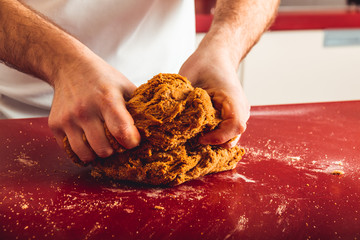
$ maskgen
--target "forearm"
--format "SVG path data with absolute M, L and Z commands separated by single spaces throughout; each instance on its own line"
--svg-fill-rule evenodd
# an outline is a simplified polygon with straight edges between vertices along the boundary
M 55 80 L 58 76 L 60 71 L 67 67 L 70 68 L 71 64 L 75 64 L 80 56 L 90 51 L 86 47 L 73 37 L 68 34 L 52 23 L 19 2 L 12 0 L 0 0 L 0 60 L 6 64 L 21 71 L 35 76 L 48 82 L 53 85 Z
M 211 28 L 200 45 L 200 47 L 209 45 L 216 46 L 221 49 L 227 50 L 230 57 L 233 65 L 237 68 L 241 60 L 245 57 L 248 52 L 259 39 L 262 34 L 271 24 L 275 16 L 280 0 L 217 0 L 214 16 Z

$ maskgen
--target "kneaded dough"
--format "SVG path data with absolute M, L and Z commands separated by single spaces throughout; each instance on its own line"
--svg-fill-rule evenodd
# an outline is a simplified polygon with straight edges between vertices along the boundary
M 177 74 L 158 74 L 137 89 L 126 105 L 133 118 L 142 138 L 140 146 L 129 150 L 122 147 L 110 133 L 105 124 L 105 132 L 112 146 L 117 152 L 109 158 L 94 160 L 92 172 L 93 176 L 106 176 L 116 180 L 127 180 L 155 185 L 177 185 L 189 180 L 208 174 L 233 169 L 244 154 L 244 149 L 238 146 L 228 149 L 217 146 L 199 144 L 198 139 L 201 135 L 214 129 L 221 121 L 218 111 L 214 109 L 210 97 L 206 91 L 200 88 L 193 88 L 187 79 Z M 73 151 L 65 138 L 64 145 L 69 155 L 74 162 L 81 163 Z

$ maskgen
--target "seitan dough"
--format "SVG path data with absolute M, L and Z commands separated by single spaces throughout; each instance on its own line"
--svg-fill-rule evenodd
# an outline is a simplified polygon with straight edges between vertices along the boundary
M 198 138 L 203 134 L 214 129 L 221 121 L 218 111 L 214 109 L 210 97 L 206 91 L 200 88 L 193 88 L 187 79 L 177 74 L 158 74 L 146 83 L 140 86 L 134 93 L 132 97 L 127 103 L 127 107 L 134 120 L 142 138 L 140 145 L 133 149 L 127 150 L 117 143 L 104 124 L 106 134 L 112 146 L 117 151 L 113 156 L 103 159 L 96 159 L 93 163 L 92 175 L 109 177 L 116 180 L 126 180 L 155 185 L 176 185 L 207 174 L 233 169 L 244 154 L 244 149 L 238 146 L 228 149 L 217 146 L 198 144 Z M 81 163 L 77 156 L 73 153 L 67 140 L 65 138 L 64 143 L 67 152 L 74 162 Z

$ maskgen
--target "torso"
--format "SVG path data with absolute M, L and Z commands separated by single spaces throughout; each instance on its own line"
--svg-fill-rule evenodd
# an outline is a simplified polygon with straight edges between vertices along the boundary
M 81 41 L 97 54 L 121 72 L 138 86 L 160 72 L 171 73 L 177 73 L 182 64 L 194 49 L 195 36 L 194 0 L 108 0 L 104 1 L 86 0 L 73 0 L 69 1 L 61 0 L 26 0 L 26 4 L 43 14 Z M 0 117 L 10 118 L 46 116 L 50 110 L 53 92 L 51 87 L 42 81 L 11 69 L 4 65 L 0 65 Z

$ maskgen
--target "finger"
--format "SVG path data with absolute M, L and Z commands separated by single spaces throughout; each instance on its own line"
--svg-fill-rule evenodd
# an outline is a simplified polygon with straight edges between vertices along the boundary
M 225 144 L 230 140 L 236 137 L 245 131 L 246 126 L 244 126 L 241 122 L 236 119 L 226 119 L 228 120 L 223 120 L 220 124 L 218 128 L 206 134 L 199 139 L 200 144 L 208 145 L 206 144 L 214 145 L 218 145 Z M 231 143 L 230 146 L 232 145 Z
M 218 105 L 221 101 L 221 116 L 223 120 L 220 124 L 218 128 L 206 134 L 200 138 L 200 143 L 203 144 L 219 145 L 224 144 L 228 147 L 232 146 L 231 142 L 230 144 L 225 144 L 232 139 L 238 136 L 244 132 L 246 128 L 246 123 L 249 117 L 249 110 L 239 102 L 228 98 L 222 99 L 220 101 L 215 98 L 214 98 Z
M 134 148 L 140 144 L 141 139 L 140 134 L 138 130 L 134 124 L 134 121 L 132 117 L 125 107 L 125 104 L 119 104 L 116 106 L 110 106 L 109 110 L 104 114 L 104 119 L 107 126 L 111 135 L 115 137 L 119 144 L 128 149 Z
M 236 147 L 234 146 L 238 145 L 239 140 L 240 140 L 241 135 L 239 135 L 231 139 L 225 143 L 220 145 L 221 147 L 230 149 L 231 148 Z
M 111 146 L 107 138 L 106 137 L 103 123 L 98 119 L 95 120 L 91 121 L 90 121 L 83 124 L 83 128 L 88 142 L 93 151 L 95 152 L 98 157 L 104 158 L 108 157 L 113 154 L 114 151 Z
M 78 156 L 80 160 L 86 163 L 88 163 L 94 160 L 96 156 L 94 152 L 92 151 L 82 130 L 78 129 L 74 130 L 73 128 L 71 131 L 66 131 L 66 133 L 70 146 L 74 153 Z

